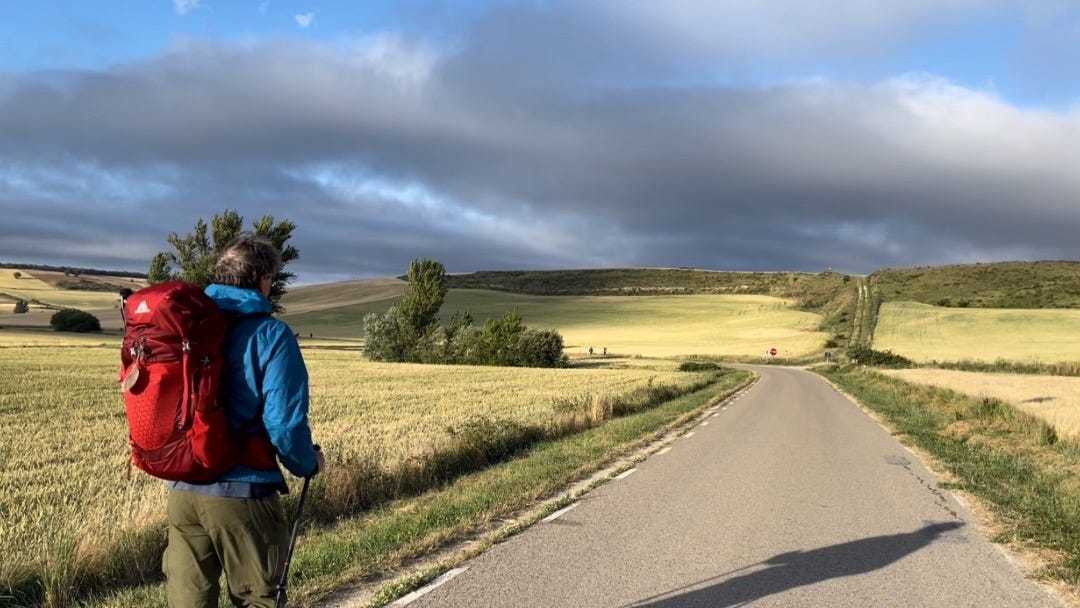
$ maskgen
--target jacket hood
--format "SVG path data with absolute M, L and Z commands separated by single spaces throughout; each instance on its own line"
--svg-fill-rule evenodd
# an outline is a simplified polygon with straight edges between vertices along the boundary
M 216 302 L 221 309 L 231 316 L 243 316 L 255 314 L 270 314 L 273 309 L 270 300 L 255 290 L 220 284 L 212 284 L 204 290 L 208 296 Z

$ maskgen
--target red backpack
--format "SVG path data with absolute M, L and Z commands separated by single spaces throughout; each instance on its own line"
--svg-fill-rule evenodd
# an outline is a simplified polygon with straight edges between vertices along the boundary
M 225 316 L 213 300 L 196 285 L 180 281 L 172 281 L 147 287 L 126 297 L 122 304 L 125 329 L 121 353 L 121 380 L 132 454 L 131 462 L 146 473 L 163 479 L 190 482 L 209 481 L 241 463 L 259 469 L 277 468 L 274 452 L 265 433 L 246 434 L 230 428 L 224 406 L 217 398 L 224 361 L 222 343 L 229 329 Z

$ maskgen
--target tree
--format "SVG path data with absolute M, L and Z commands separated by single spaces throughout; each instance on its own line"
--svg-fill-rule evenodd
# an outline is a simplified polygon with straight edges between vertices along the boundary
M 473 318 L 470 311 L 456 311 L 444 328 L 444 343 L 443 360 L 449 363 L 463 363 L 471 360 L 471 347 L 477 342 L 473 337 Z
M 408 284 L 405 288 L 403 299 L 394 307 L 400 330 L 400 336 L 406 353 L 413 353 L 421 342 L 438 326 L 438 314 L 448 290 L 448 284 L 444 265 L 437 261 L 419 257 L 410 264 L 407 275 Z
M 152 259 L 147 275 L 147 280 L 148 284 L 152 285 L 166 282 L 172 279 L 171 269 L 169 265 L 170 256 L 164 252 L 158 252 Z
M 22 273 L 18 271 L 15 271 L 13 274 L 14 279 L 21 279 L 22 275 Z
M 155 284 L 172 280 L 183 280 L 204 287 L 212 282 L 213 271 L 220 253 L 229 242 L 243 231 L 243 218 L 236 210 L 226 210 L 222 213 L 214 216 L 209 223 L 200 218 L 196 223 L 193 232 L 183 236 L 172 232 L 167 240 L 172 249 L 158 253 L 152 259 L 148 273 L 148 284 Z M 295 278 L 294 274 L 284 270 L 285 265 L 299 258 L 299 251 L 288 242 L 296 225 L 287 219 L 275 223 L 273 216 L 265 215 L 252 223 L 252 232 L 267 237 L 281 252 L 282 270 L 275 275 L 269 298 L 273 304 L 275 313 L 285 312 L 279 301 L 286 291 L 286 286 Z
M 21 299 L 16 302 L 14 308 L 13 313 L 18 314 L 29 313 L 29 305 L 27 301 Z
M 365 355 L 374 361 L 549 367 L 565 366 L 562 336 L 553 330 L 528 330 L 516 308 L 501 317 L 489 319 L 480 327 L 476 327 L 470 312 L 456 311 L 444 327 L 440 325 L 438 315 L 448 290 L 445 267 L 437 261 L 420 258 L 411 262 L 407 275 L 408 282 L 402 299 L 383 314 L 371 313 L 363 318 Z
M 493 318 L 486 321 L 482 329 L 480 339 L 480 354 L 481 360 L 485 365 L 504 366 L 521 366 L 517 351 L 518 342 L 526 329 L 521 316 L 515 308 L 497 319 Z

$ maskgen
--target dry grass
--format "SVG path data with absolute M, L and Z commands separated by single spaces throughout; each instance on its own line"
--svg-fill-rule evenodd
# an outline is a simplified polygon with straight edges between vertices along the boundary
M 1000 374 L 931 369 L 906 369 L 902 370 L 882 370 L 882 373 L 914 383 L 939 387 L 978 397 L 994 397 L 1010 403 L 1022 410 L 1049 422 L 1061 436 L 1080 437 L 1080 377 L 1038 376 L 1023 374 Z

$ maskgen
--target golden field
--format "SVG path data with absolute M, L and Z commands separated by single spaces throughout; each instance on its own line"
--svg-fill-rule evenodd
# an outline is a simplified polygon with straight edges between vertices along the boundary
M 1054 363 L 1080 361 L 1080 309 L 985 309 L 940 307 L 910 302 L 886 302 L 881 306 L 872 346 L 877 350 L 889 350 L 917 362 L 969 360 L 991 362 L 1001 359 L 1012 362 L 1029 363 Z
M 806 356 L 820 350 L 829 336 L 819 330 L 821 315 L 795 310 L 791 301 L 767 296 L 747 295 L 618 296 L 538 296 L 480 290 L 450 290 L 442 310 L 444 320 L 458 310 L 469 310 L 478 324 L 515 308 L 529 327 L 557 330 L 563 337 L 569 355 L 587 355 L 590 345 L 598 355 L 606 347 L 609 353 L 627 356 L 663 357 L 694 354 L 704 355 L 754 357 L 771 348 L 777 348 L 781 356 L 794 358 Z M 303 336 L 329 336 L 354 339 L 362 338 L 361 320 L 365 314 L 386 312 L 394 299 L 361 299 L 367 288 L 360 285 L 337 297 L 357 299 L 356 303 L 320 308 L 313 304 L 313 299 L 322 295 L 302 287 L 283 300 L 289 312 L 282 318 Z M 393 289 L 393 284 L 380 284 L 381 289 Z
M 1019 374 L 988 373 L 933 369 L 903 369 L 899 370 L 881 370 L 886 374 L 913 383 L 935 386 L 978 397 L 993 397 L 1010 403 L 1022 410 L 1046 421 L 1061 435 L 1080 438 L 1080 377 L 1042 376 Z
M 98 311 L 118 310 L 118 293 L 103 291 L 88 291 L 68 290 L 57 287 L 55 283 L 66 278 L 75 282 L 76 277 L 64 277 L 64 273 L 7 269 L 0 269 L 0 294 L 6 294 L 13 298 L 25 300 L 29 302 L 34 300 L 56 307 L 71 307 L 93 312 Z M 145 281 L 116 277 L 95 277 L 87 277 L 88 280 L 106 280 L 111 284 L 123 285 L 135 289 L 145 285 Z M 3 299 L 5 312 L 11 312 L 5 303 L 10 299 Z M 16 280 L 14 272 L 19 272 L 22 276 Z M 38 306 L 31 304 L 32 310 Z
M 28 574 L 74 563 L 87 564 L 135 532 L 144 534 L 163 523 L 165 485 L 134 470 L 128 480 L 126 422 L 117 383 L 119 347 L 52 346 L 0 348 L 0 587 L 22 579 Z M 420 460 L 449 445 L 455 429 L 477 416 L 543 425 L 552 419 L 559 400 L 575 396 L 588 401 L 617 396 L 645 386 L 690 384 L 703 376 L 675 371 L 675 363 L 635 361 L 628 366 L 562 370 L 459 367 L 371 363 L 350 351 L 306 350 L 312 385 L 311 421 L 316 436 L 335 467 L 358 466 L 390 472 L 406 463 Z M 75 561 L 61 556 L 80 555 Z

